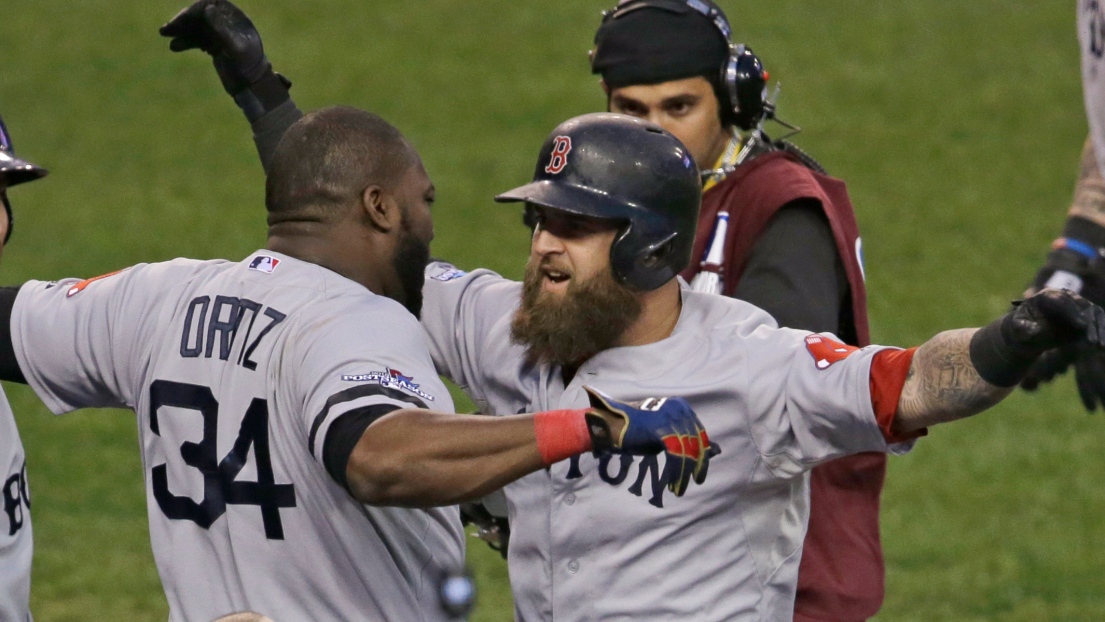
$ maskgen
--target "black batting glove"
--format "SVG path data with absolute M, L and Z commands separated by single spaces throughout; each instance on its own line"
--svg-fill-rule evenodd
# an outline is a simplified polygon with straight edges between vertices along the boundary
M 1056 241 L 1044 265 L 1037 273 L 1031 291 L 1037 291 L 1046 287 L 1071 289 L 1078 292 L 1082 297 L 1098 305 L 1105 304 L 1105 229 L 1096 223 L 1079 217 L 1071 217 L 1066 224 L 1063 237 Z M 1075 380 L 1081 400 L 1088 411 L 1092 412 L 1099 406 L 1105 407 L 1105 354 L 1099 348 L 1080 344 L 1045 352 L 1030 368 L 1021 383 L 1023 389 L 1031 391 L 1065 373 L 1073 365 L 1075 372 Z
M 1105 338 L 1105 310 L 1071 291 L 1046 289 L 1014 305 L 1011 311 L 991 324 L 977 331 L 970 344 L 971 361 L 982 378 L 994 386 L 1011 387 L 1021 382 L 1040 355 L 1049 350 L 1086 347 L 1100 349 Z
M 1041 385 L 1048 382 L 1065 373 L 1073 365 L 1075 372 L 1075 380 L 1080 398 L 1087 411 L 1094 412 L 1099 406 L 1105 409 L 1105 352 L 1100 348 L 1086 344 L 1049 350 L 1041 355 L 1031 367 L 1020 384 L 1021 388 L 1027 391 L 1034 391 Z
M 1026 391 L 1034 391 L 1044 384 L 1049 383 L 1057 377 L 1066 373 L 1075 362 L 1079 355 L 1078 348 L 1057 348 L 1049 350 L 1040 355 L 1032 364 L 1021 381 L 1019 386 Z
M 254 25 L 245 13 L 228 0 L 197 0 L 160 28 L 160 35 L 171 38 L 170 48 L 174 53 L 198 48 L 210 55 L 225 90 L 232 96 L 236 96 L 273 73 L 271 64 L 265 56 L 261 38 Z

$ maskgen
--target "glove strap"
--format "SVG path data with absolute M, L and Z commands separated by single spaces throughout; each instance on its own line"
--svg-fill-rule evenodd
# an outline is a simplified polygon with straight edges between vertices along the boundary
M 291 81 L 280 74 L 274 72 L 270 72 L 246 89 L 233 96 L 234 101 L 242 110 L 249 121 L 253 123 L 269 112 L 290 99 L 290 93 Z
M 560 410 L 540 412 L 534 415 L 534 425 L 537 448 L 546 466 L 588 451 L 592 449 L 592 440 L 585 417 L 588 409 L 578 409 L 574 410 Z
M 969 354 L 971 362 L 982 379 L 994 386 L 1006 388 L 1015 386 L 1022 380 L 1033 363 L 1042 352 L 1037 348 L 1016 343 L 1005 336 L 1005 324 L 1011 321 L 1011 313 L 976 331 L 969 345 Z

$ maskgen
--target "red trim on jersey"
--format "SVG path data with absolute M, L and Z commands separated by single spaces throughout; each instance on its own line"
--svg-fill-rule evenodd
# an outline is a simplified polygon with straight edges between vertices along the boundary
M 898 443 L 927 435 L 927 428 L 899 435 L 892 434 L 892 426 L 897 413 L 899 400 L 917 347 L 905 350 L 882 350 L 874 356 L 870 371 L 870 389 L 872 404 L 876 419 L 888 443 Z
M 586 409 L 546 411 L 534 414 L 534 425 L 537 448 L 546 466 L 585 452 L 592 449 L 592 441 L 585 418 Z
M 130 268 L 125 268 L 116 271 L 83 280 L 71 286 L 67 291 L 66 298 L 71 297 L 79 293 L 91 284 L 95 282 L 121 273 Z

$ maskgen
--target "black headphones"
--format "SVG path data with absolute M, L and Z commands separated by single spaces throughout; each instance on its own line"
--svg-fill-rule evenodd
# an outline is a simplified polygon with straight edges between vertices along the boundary
M 701 0 L 624 0 L 613 9 L 603 12 L 602 24 L 621 17 L 632 11 L 644 8 L 653 8 L 683 14 L 687 7 L 706 17 L 718 30 L 726 42 L 730 52 L 720 69 L 719 79 L 721 106 L 724 111 L 731 112 L 726 118 L 743 130 L 749 130 L 757 126 L 770 111 L 766 101 L 766 83 L 769 77 L 760 60 L 745 44 L 733 44 L 730 25 L 720 9 Z M 591 59 L 593 71 L 594 54 L 592 49 Z

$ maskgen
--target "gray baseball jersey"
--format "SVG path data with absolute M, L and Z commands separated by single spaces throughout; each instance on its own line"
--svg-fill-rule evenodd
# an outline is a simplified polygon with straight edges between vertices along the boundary
M 22 621 L 30 620 L 29 599 L 33 545 L 29 495 L 26 474 L 25 455 L 11 409 L 5 395 L 0 389 L 0 480 L 3 506 L 0 515 L 0 620 Z
M 137 412 L 153 552 L 174 620 L 209 620 L 232 611 L 253 610 L 279 620 L 434 620 L 443 618 L 436 593 L 441 572 L 463 566 L 463 533 L 456 507 L 422 510 L 366 506 L 354 500 L 328 473 L 323 460 L 331 424 L 343 414 L 369 406 L 424 407 L 451 413 L 452 399 L 434 372 L 418 321 L 399 304 L 319 266 L 261 250 L 240 262 L 179 260 L 137 266 L 108 277 L 83 281 L 28 282 L 19 291 L 12 314 L 13 342 L 21 370 L 44 403 L 56 414 L 83 407 L 127 407 Z
M 1081 51 L 1081 63 L 1084 99 L 1090 133 L 1099 167 L 1105 176 L 1105 59 L 1105 9 L 1098 0 L 1077 0 L 1078 34 Z
M 510 318 L 519 301 L 521 285 L 484 270 L 467 274 L 445 264 L 431 264 L 427 271 L 423 320 L 437 370 L 458 383 L 486 413 L 503 414 L 584 407 L 589 403 L 581 387 L 587 384 L 621 400 L 636 400 L 651 396 L 682 396 L 689 401 L 723 452 L 711 461 L 708 480 L 679 499 L 666 492 L 661 457 L 581 457 L 566 460 L 511 484 L 505 488 L 512 529 L 508 563 L 518 620 L 628 620 L 673 621 L 790 620 L 792 613 L 798 566 L 808 513 L 808 470 L 819 463 L 850 453 L 889 449 L 872 410 L 868 372 L 878 346 L 823 356 L 824 337 L 778 327 L 766 312 L 738 300 L 682 289 L 682 312 L 672 335 L 654 344 L 605 350 L 584 363 L 566 387 L 559 367 L 526 365 L 522 348 L 509 340 Z

